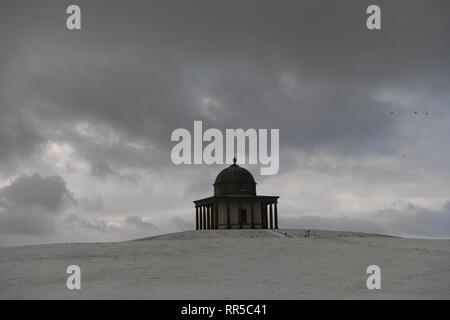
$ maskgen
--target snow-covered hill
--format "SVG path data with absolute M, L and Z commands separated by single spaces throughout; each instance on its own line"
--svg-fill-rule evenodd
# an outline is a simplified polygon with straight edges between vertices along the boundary
M 409 239 L 362 233 L 312 230 L 309 238 L 305 237 L 306 230 L 205 230 L 175 233 L 125 242 L 77 244 L 57 244 L 0 248 L 0 299 L 103 299 L 107 298 L 136 299 L 354 299 L 450 298 L 450 240 Z M 66 268 L 70 265 L 78 265 L 81 269 L 81 290 L 67 290 L 66 285 Z M 378 265 L 381 269 L 381 290 L 368 290 L 366 286 L 367 277 L 366 270 L 369 265 Z

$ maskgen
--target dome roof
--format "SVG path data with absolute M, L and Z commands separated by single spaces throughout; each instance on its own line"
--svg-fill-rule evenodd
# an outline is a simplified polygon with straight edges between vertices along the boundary
M 255 185 L 256 183 L 251 173 L 247 170 L 239 166 L 234 163 L 230 166 L 221 171 L 217 176 L 214 184 L 221 184 L 225 183 L 238 184 L 251 184 Z

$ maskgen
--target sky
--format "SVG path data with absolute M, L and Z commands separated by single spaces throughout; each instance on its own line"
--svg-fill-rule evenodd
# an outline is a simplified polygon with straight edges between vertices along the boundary
M 243 165 L 256 177 L 258 194 L 279 195 L 279 228 L 329 229 L 384 233 L 403 236 L 450 238 L 450 70 L 450 3 L 446 1 L 333 1 L 241 0 L 75 1 L 81 8 L 81 30 L 68 31 L 66 27 L 66 8 L 74 1 L 7 1 L 0 2 L 0 246 L 57 242 L 118 241 L 195 228 L 194 200 L 212 195 L 214 178 L 226 165 L 174 165 L 170 159 L 172 131 L 178 128 L 193 130 L 194 120 L 202 120 L 204 128 L 278 128 L 280 133 L 280 168 L 275 176 L 260 175 L 259 165 Z M 381 7 L 381 30 L 368 30 L 366 8 L 373 3 Z

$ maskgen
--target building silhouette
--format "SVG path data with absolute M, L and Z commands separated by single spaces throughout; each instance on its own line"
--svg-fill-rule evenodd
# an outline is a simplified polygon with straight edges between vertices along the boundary
M 247 170 L 241 167 L 236 164 L 236 158 L 234 158 L 232 165 L 224 169 L 218 174 L 214 183 L 214 196 L 194 201 L 196 212 L 196 230 L 213 229 L 278 229 L 278 218 L 277 205 L 279 196 L 264 196 L 256 195 L 256 183 L 251 173 Z

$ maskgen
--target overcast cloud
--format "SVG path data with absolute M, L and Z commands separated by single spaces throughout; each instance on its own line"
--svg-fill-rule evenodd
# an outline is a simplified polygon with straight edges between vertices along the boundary
M 450 237 L 450 154 L 447 139 L 450 135 L 450 26 L 448 1 L 324 1 L 198 0 L 190 1 L 147 1 L 76 1 L 82 11 L 82 31 L 68 31 L 65 27 L 67 1 L 1 1 L 0 9 L 0 245 L 60 241 L 112 241 L 192 228 L 194 224 L 193 200 L 210 195 L 215 176 L 224 166 L 174 166 L 170 160 L 170 134 L 176 127 L 192 130 L 193 120 L 202 120 L 205 128 L 280 128 L 280 172 L 274 176 L 260 176 L 258 166 L 245 166 L 256 176 L 258 194 L 280 194 L 280 227 L 321 228 L 377 232 L 411 236 Z M 365 26 L 365 8 L 376 3 L 382 8 L 382 31 L 369 31 Z

